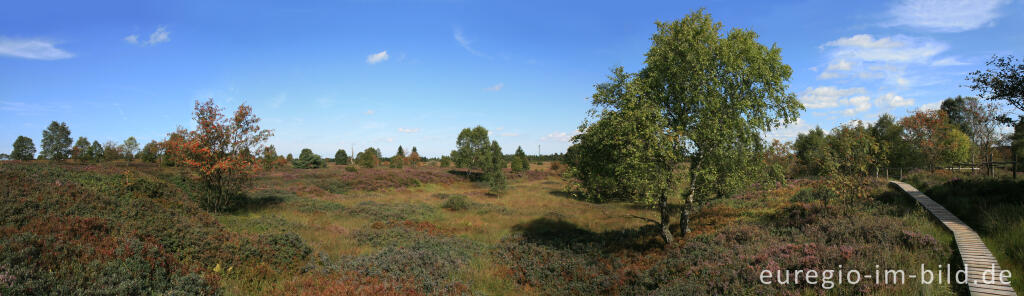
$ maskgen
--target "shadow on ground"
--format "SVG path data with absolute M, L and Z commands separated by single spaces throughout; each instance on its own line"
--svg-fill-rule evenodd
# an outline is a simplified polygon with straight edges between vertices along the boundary
M 555 215 L 549 215 L 527 222 L 513 226 L 513 230 L 521 233 L 525 241 L 554 248 L 581 252 L 600 251 L 606 253 L 612 253 L 624 250 L 629 250 L 641 252 L 656 248 L 660 249 L 664 246 L 657 234 L 657 227 L 650 225 L 638 228 L 631 228 L 597 233 L 580 227 Z

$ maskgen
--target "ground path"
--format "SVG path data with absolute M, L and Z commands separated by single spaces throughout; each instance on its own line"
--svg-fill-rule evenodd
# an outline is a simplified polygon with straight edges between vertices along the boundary
M 953 233 L 964 265 L 968 271 L 968 278 L 967 283 L 971 295 L 1017 295 L 1009 284 L 1003 284 L 992 276 L 998 277 L 1002 269 L 995 258 L 975 231 L 939 204 L 909 184 L 897 181 L 890 181 L 890 183 L 908 194 L 942 223 L 948 229 Z M 995 273 L 984 274 L 986 270 L 990 270 L 995 266 Z M 986 283 L 982 277 L 986 277 L 994 282 Z

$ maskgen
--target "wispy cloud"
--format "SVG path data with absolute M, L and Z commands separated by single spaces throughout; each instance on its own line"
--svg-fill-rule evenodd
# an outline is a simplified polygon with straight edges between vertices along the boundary
M 15 39 L 0 37 L 0 55 L 20 58 L 42 60 L 53 60 L 70 58 L 75 55 L 55 47 L 55 43 L 39 39 Z
M 977 29 L 984 26 L 993 24 L 996 18 L 1000 16 L 999 12 L 1002 6 L 1012 1 L 1006 0 L 973 0 L 969 1 L 957 0 L 903 0 L 896 3 L 890 8 L 889 13 L 890 20 L 883 25 L 890 26 L 905 26 L 941 32 L 962 32 Z
M 959 59 L 952 57 L 948 57 L 934 61 L 931 65 L 934 66 L 955 66 L 968 65 L 969 63 L 961 61 Z
M 375 111 L 371 109 L 372 110 L 368 110 L 363 113 L 367 115 L 371 115 L 375 114 Z
M 571 138 L 579 132 L 570 133 L 562 132 L 554 132 L 540 138 L 540 140 L 544 141 L 557 142 L 561 142 L 565 143 L 571 141 Z
M 371 65 L 374 64 L 388 60 L 389 58 L 387 51 L 382 51 L 377 53 L 368 55 L 366 59 L 366 62 Z
M 822 45 L 822 49 L 830 48 L 834 49 L 832 55 L 841 60 L 856 60 L 878 62 L 922 62 L 948 49 L 948 45 L 939 42 L 900 35 L 876 38 L 869 34 L 859 34 L 850 37 L 840 38 Z
M 147 41 L 147 45 L 153 45 L 170 41 L 169 33 L 164 26 L 160 26 L 149 36 L 149 40 Z
M 487 57 L 487 56 L 471 47 L 470 45 L 472 42 L 465 38 L 461 30 L 461 29 L 456 28 L 453 35 L 454 39 L 459 43 L 459 45 L 472 54 L 483 57 Z
M 798 98 L 808 109 L 825 108 L 838 107 L 842 101 L 843 98 L 864 93 L 866 89 L 862 88 L 852 88 L 842 89 L 831 86 L 821 86 L 823 87 L 812 88 L 808 88 L 799 94 Z
M 421 130 L 418 128 L 398 128 L 398 132 L 403 133 L 417 133 Z
M 490 91 L 500 91 L 504 86 L 504 84 L 503 83 L 499 83 L 492 86 L 485 89 L 485 90 Z
M 171 41 L 170 40 L 169 35 L 170 33 L 165 26 L 159 26 L 154 32 L 150 34 L 148 40 L 140 40 L 139 35 L 135 34 L 128 35 L 122 39 L 129 44 L 134 44 L 142 46 L 150 46 Z
M 881 79 L 886 83 L 902 87 L 912 86 L 915 80 L 906 78 L 908 68 L 918 73 L 920 68 L 934 65 L 933 59 L 939 54 L 950 48 L 948 44 L 924 38 L 917 38 L 901 35 L 878 37 L 868 34 L 859 34 L 853 36 L 840 38 L 823 44 L 819 47 L 825 51 L 830 61 L 826 70 L 818 75 L 818 79 L 824 79 L 845 78 L 870 80 Z M 941 61 L 940 64 L 954 61 Z
M 516 137 L 520 136 L 520 134 L 515 132 L 507 132 L 505 133 L 501 133 L 500 136 L 505 137 Z

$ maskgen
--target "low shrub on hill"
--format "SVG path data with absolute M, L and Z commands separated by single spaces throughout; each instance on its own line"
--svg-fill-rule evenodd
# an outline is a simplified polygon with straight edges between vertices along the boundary
M 140 172 L 109 167 L 37 164 L 6 164 L 0 167 L 0 214 L 0 268 L 6 284 L 0 284 L 0 294 L 9 295 L 37 294 L 218 294 L 223 276 L 273 279 L 283 273 L 293 272 L 307 262 L 311 251 L 296 235 L 290 233 L 245 235 L 227 231 L 176 186 Z M 263 272 L 255 275 L 256 266 L 262 266 Z M 235 274 L 229 275 L 226 270 L 233 267 Z

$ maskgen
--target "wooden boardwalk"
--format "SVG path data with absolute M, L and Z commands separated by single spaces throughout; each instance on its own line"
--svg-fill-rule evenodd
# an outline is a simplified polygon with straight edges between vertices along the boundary
M 998 281 L 999 273 L 1003 270 L 975 231 L 943 207 L 909 184 L 897 181 L 889 182 L 908 194 L 940 221 L 949 230 L 953 233 L 964 265 L 968 271 L 968 279 L 967 284 L 971 295 L 1017 295 L 1009 284 L 1003 284 Z M 995 266 L 994 276 L 990 273 L 987 278 L 994 282 L 987 285 L 983 279 L 985 270 L 991 270 Z

